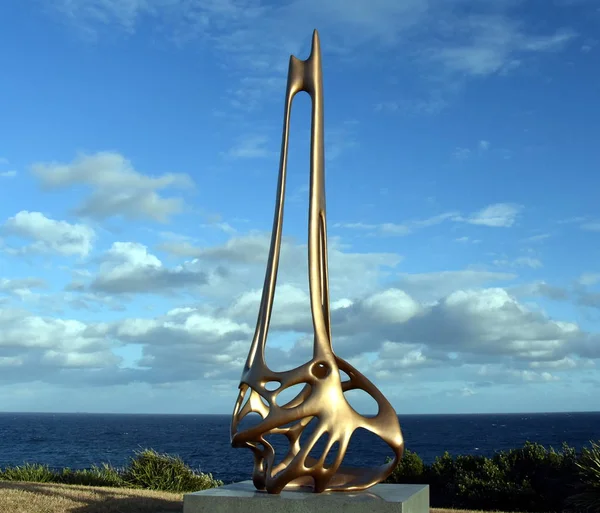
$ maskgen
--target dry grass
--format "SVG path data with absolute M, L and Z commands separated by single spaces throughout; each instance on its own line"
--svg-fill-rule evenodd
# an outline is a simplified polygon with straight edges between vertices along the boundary
M 0 512 L 12 513 L 181 513 L 183 508 L 183 494 L 118 488 L 106 488 L 59 484 L 20 482 L 0 482 Z
M 21 513 L 182 513 L 183 505 L 183 494 L 118 488 L 106 488 L 48 483 L 14 482 L 6 482 L 0 481 L 0 512 Z M 476 511 L 431 508 L 431 513 L 481 513 Z
M 488 511 L 484 511 L 476 509 L 453 509 L 435 508 L 431 508 L 429 513 L 503 513 L 500 511 L 492 510 Z

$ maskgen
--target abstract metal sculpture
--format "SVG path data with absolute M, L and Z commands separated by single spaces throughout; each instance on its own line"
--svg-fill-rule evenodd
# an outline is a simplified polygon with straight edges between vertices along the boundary
M 276 205 L 269 257 L 255 334 L 242 375 L 231 425 L 231 446 L 250 448 L 254 456 L 253 483 L 257 489 L 277 494 L 285 488 L 312 486 L 315 492 L 332 491 L 359 491 L 370 487 L 387 478 L 403 454 L 404 443 L 397 416 L 391 405 L 377 388 L 353 367 L 333 353 L 331 340 L 324 177 L 323 92 L 320 44 L 318 33 L 314 30 L 310 57 L 305 62 L 290 56 L 284 115 L 283 133 Z M 290 371 L 274 372 L 267 367 L 264 356 L 275 290 L 281 242 L 291 106 L 295 94 L 305 90 L 312 98 L 312 111 L 308 253 L 310 298 L 314 330 L 313 358 L 308 362 Z M 388 463 L 376 468 L 348 468 L 341 465 L 352 434 L 361 427 L 381 437 L 393 450 L 395 457 Z M 380 409 L 375 417 L 366 417 L 355 411 L 346 400 L 344 393 L 358 388 L 371 395 Z M 275 451 L 267 437 L 274 434 L 285 435 L 289 442 L 289 450 L 281 462 L 275 464 Z M 286 404 L 278 404 L 278 396 L 283 391 L 299 383 L 304 385 L 300 393 Z M 256 426 L 241 429 L 240 423 L 249 413 L 256 413 L 262 418 Z M 312 419 L 316 419 L 316 425 L 302 447 L 300 437 Z M 325 448 L 318 458 L 309 455 L 319 439 L 325 439 Z M 342 379 L 340 371 L 346 373 L 349 379 Z

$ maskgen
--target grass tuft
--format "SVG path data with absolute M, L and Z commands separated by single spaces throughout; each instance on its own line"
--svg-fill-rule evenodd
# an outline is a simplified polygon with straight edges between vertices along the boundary
M 0 471 L 0 481 L 11 481 L 64 484 L 101 487 L 134 488 L 179 493 L 198 491 L 223 485 L 222 481 L 214 479 L 212 475 L 195 471 L 185 464 L 180 457 L 162 454 L 150 449 L 146 449 L 136 453 L 124 470 L 117 469 L 107 464 L 82 470 L 73 470 L 66 468 L 59 471 L 55 471 L 44 465 L 28 463 L 21 466 L 7 467 L 4 471 Z
M 131 460 L 123 475 L 124 480 L 128 486 L 153 490 L 159 490 L 179 493 L 183 492 L 198 491 L 223 485 L 222 481 L 215 480 L 211 474 L 197 473 L 187 466 L 180 457 L 166 454 L 161 454 L 153 450 L 147 449 L 136 453 Z
M 7 467 L 0 474 L 0 480 L 9 481 L 26 481 L 31 482 L 46 483 L 55 481 L 55 473 L 48 466 L 34 463 L 26 463 L 20 466 Z
M 104 487 L 122 487 L 126 486 L 120 471 L 105 463 L 100 466 L 95 465 L 90 469 L 76 470 L 74 471 L 68 468 L 63 469 L 62 473 L 58 474 L 55 482 L 65 484 Z

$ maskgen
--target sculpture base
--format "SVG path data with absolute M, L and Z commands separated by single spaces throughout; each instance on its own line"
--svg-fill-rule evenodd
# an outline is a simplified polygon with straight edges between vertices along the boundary
M 378 484 L 365 491 L 357 492 L 325 492 L 320 494 L 300 489 L 284 490 L 279 496 L 256 490 L 252 481 L 248 480 L 198 492 L 185 494 L 183 513 L 330 513 L 334 512 L 355 513 L 429 513 L 429 485 L 395 484 Z

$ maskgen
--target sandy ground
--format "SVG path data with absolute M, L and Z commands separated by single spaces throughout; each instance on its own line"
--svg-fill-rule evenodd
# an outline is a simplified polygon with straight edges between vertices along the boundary
M 183 507 L 183 494 L 116 488 L 107 488 L 22 482 L 0 482 L 0 512 L 9 513 L 182 513 Z M 471 511 L 440 509 L 433 508 L 430 513 L 477 513 Z

